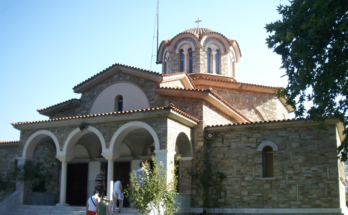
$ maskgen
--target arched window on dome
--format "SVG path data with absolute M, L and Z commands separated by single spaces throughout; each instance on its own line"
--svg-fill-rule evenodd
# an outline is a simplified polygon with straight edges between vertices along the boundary
M 216 51 L 215 58 L 216 70 L 216 74 L 220 74 L 220 50 L 217 49 Z
M 183 52 L 183 49 L 181 49 L 180 52 L 180 72 L 183 72 L 184 71 L 184 67 L 185 59 L 184 61 L 185 56 Z
M 117 95 L 115 98 L 115 108 L 114 108 L 116 112 L 123 111 L 123 96 L 121 95 Z
M 211 54 L 212 50 L 209 48 L 208 47 L 207 54 L 207 73 L 211 73 Z
M 274 177 L 273 168 L 273 148 L 270 146 L 265 146 L 262 151 L 262 158 L 263 172 L 263 176 L 264 178 L 269 177 Z
M 192 48 L 190 48 L 188 49 L 189 55 L 189 73 L 192 73 L 193 71 L 193 57 Z

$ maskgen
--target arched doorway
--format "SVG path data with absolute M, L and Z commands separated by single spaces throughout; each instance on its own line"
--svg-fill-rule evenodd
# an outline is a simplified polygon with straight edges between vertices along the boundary
M 95 188 L 95 184 L 94 182 L 96 175 L 100 174 L 101 170 L 107 170 L 107 162 L 105 158 L 101 156 L 105 143 L 104 139 L 99 130 L 91 126 L 88 126 L 82 130 L 77 128 L 71 132 L 66 141 L 63 151 L 64 154 L 73 157 L 67 164 L 66 199 L 66 203 L 73 206 L 84 206 L 88 197 L 91 196 Z
M 45 130 L 38 130 L 29 137 L 24 145 L 22 156 L 23 157 L 18 159 L 26 161 L 24 163 L 20 163 L 20 165 L 25 164 L 26 170 L 32 174 L 31 179 L 24 182 L 24 193 L 23 204 L 48 205 L 53 205 L 58 202 L 59 186 L 59 162 L 56 161 L 57 147 L 59 150 L 59 144 L 57 139 L 52 132 Z

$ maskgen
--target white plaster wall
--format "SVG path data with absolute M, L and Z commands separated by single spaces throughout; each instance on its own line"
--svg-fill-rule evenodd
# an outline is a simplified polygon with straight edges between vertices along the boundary
M 284 116 L 286 120 L 287 119 L 289 118 L 289 114 L 287 110 L 283 104 L 281 103 L 279 99 L 275 98 L 276 102 L 277 114 L 277 119 L 281 120 L 284 119 Z
M 123 143 L 120 148 L 119 150 L 119 154 L 122 156 L 132 156 L 131 152 L 127 145 L 126 145 Z
M 89 197 L 93 195 L 93 191 L 95 190 L 95 179 L 96 175 L 100 174 L 101 166 L 101 162 L 97 161 L 92 161 L 88 163 L 88 173 L 87 192 L 87 196 L 89 196 Z
M 73 152 L 74 158 L 89 158 L 89 156 L 88 152 L 84 146 L 77 144 L 75 147 Z
M 117 83 L 109 86 L 102 91 L 97 97 L 94 101 L 89 114 L 103 113 L 114 112 L 115 110 L 115 99 L 117 95 L 123 95 L 123 110 L 132 110 L 148 108 L 150 107 L 149 102 L 145 94 L 142 89 L 135 85 L 134 84 L 121 82 L 122 83 Z

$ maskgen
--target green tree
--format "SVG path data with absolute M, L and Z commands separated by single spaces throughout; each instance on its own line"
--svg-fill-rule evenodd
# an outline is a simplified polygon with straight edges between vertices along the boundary
M 160 214 L 160 208 L 163 207 L 165 211 L 165 214 L 172 214 L 179 209 L 178 204 L 176 204 L 175 199 L 177 193 L 176 189 L 177 183 L 177 177 L 173 176 L 173 180 L 167 184 L 167 176 L 162 163 L 158 164 L 156 162 L 156 158 L 154 155 L 152 158 L 154 165 L 151 166 L 147 161 L 146 163 L 147 169 L 142 171 L 144 176 L 142 185 L 138 187 L 138 179 L 135 170 L 131 174 L 131 185 L 129 190 L 125 190 L 126 197 L 128 197 L 134 208 L 139 211 L 140 214 L 148 214 L 152 211 L 157 211 L 157 214 Z M 174 175 L 175 169 L 173 173 Z
M 348 51 L 347 47 L 348 23 L 348 5 L 346 0 L 290 0 L 290 5 L 280 5 L 277 10 L 283 19 L 266 25 L 266 30 L 271 34 L 266 40 L 269 48 L 273 48 L 276 53 L 282 56 L 282 68 L 284 68 L 289 79 L 287 87 L 283 90 L 278 92 L 278 96 L 287 98 L 287 103 L 295 108 L 296 117 L 307 117 L 319 122 L 319 125 L 324 125 L 325 117 L 338 117 L 346 128 L 348 121 L 348 103 L 347 99 L 348 93 Z M 348 141 L 346 137 L 338 149 L 339 158 L 343 161 L 347 161 Z M 306 101 L 310 108 L 305 106 Z M 346 129 L 344 134 L 348 134 Z

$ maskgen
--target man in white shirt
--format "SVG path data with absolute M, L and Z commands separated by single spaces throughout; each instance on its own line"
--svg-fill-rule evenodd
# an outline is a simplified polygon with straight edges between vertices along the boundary
M 94 191 L 93 194 L 93 196 L 88 199 L 86 205 L 86 215 L 95 215 L 96 213 L 96 207 L 99 202 L 99 193 L 98 191 Z

